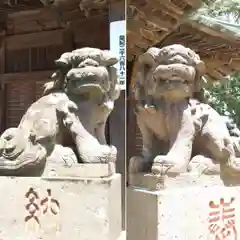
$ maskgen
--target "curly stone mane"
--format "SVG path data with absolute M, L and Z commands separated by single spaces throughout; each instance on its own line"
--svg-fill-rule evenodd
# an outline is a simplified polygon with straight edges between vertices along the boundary
M 192 75 L 190 74 L 195 74 L 194 81 L 190 83 L 190 91 L 188 97 L 196 98 L 202 102 L 206 102 L 205 101 L 203 94 L 202 84 L 203 80 L 203 75 L 205 72 L 205 66 L 198 55 L 192 50 L 181 45 L 175 44 L 176 45 L 167 46 L 160 49 L 155 47 L 150 48 L 143 54 L 139 56 L 134 67 L 133 82 L 133 91 L 135 99 L 140 104 L 146 104 L 146 98 L 151 96 L 156 90 L 155 82 L 153 75 L 151 78 L 147 78 L 147 76 L 156 66 L 163 74 L 163 71 L 168 72 L 175 71 L 176 74 L 180 74 L 182 77 Z M 197 71 L 193 73 L 188 71 L 190 70 L 184 68 L 184 66 L 191 66 Z M 156 73 L 155 76 L 162 77 Z
M 57 92 L 68 92 L 67 86 L 68 82 L 75 73 L 79 67 L 85 66 L 83 62 L 91 62 L 95 66 L 102 66 L 106 67 L 110 75 L 111 83 L 104 89 L 105 94 L 112 100 L 116 100 L 119 96 L 120 92 L 120 87 L 117 80 L 116 69 L 112 66 L 118 62 L 118 59 L 108 50 L 104 50 L 93 48 L 85 47 L 87 48 L 83 48 L 64 53 L 54 62 L 57 68 L 51 77 L 52 80 L 44 84 L 44 88 L 43 95 L 44 96 L 50 93 Z M 102 85 L 107 84 L 103 82 Z

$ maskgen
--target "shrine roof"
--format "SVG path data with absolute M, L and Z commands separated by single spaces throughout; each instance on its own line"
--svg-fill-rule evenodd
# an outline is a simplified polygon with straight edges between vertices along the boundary
M 201 1 L 191 0 L 172 0 L 164 1 L 164 3 L 154 0 L 142 2 L 133 0 L 129 6 L 128 33 L 128 58 L 133 59 L 143 52 L 151 46 L 156 46 L 160 47 L 178 43 L 190 48 L 197 52 L 205 63 L 207 68 L 206 78 L 212 80 L 219 80 L 232 73 L 240 70 L 240 25 L 236 24 L 232 24 L 222 20 L 205 16 L 198 10 L 201 6 Z

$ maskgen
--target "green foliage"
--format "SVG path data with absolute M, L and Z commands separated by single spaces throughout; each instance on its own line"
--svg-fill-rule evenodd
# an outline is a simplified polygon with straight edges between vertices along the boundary
M 222 115 L 226 115 L 232 117 L 239 128 L 240 126 L 240 73 L 235 73 L 230 76 L 228 81 L 223 82 L 219 82 L 216 84 L 210 84 L 204 89 L 207 96 L 209 100 L 210 105 L 211 105 Z M 197 12 L 198 14 L 202 15 L 216 18 L 224 20 L 230 23 L 240 23 L 240 0 L 203 0 L 204 4 Z
M 236 73 L 231 76 L 229 80 L 225 82 L 220 82 L 216 84 L 212 84 L 207 86 L 205 89 L 205 93 L 209 101 L 210 105 L 212 105 L 221 115 L 225 115 L 229 116 L 234 119 L 234 120 L 238 127 L 240 126 L 240 73 Z
M 231 16 L 237 23 L 240 19 L 240 4 L 239 0 L 204 0 L 203 2 L 205 3 L 205 7 L 203 5 L 203 8 L 205 8 L 205 12 L 210 16 L 213 17 L 226 17 Z

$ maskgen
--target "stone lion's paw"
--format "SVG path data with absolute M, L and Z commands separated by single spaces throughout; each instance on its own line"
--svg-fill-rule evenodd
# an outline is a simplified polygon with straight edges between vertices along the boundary
M 4 138 L 0 138 L 0 153 L 5 147 L 7 142 Z
M 63 113 L 65 116 L 68 112 L 68 106 L 66 102 L 67 101 L 60 101 L 57 105 L 56 107 L 57 111 Z
M 158 155 L 160 156 L 156 156 L 153 162 L 152 171 L 153 174 L 158 175 L 169 173 L 174 174 L 178 174 L 182 173 L 187 172 L 187 166 L 186 164 L 181 157 L 176 157 L 164 155 Z
M 151 170 L 153 174 L 158 175 L 162 175 L 166 174 L 166 173 L 168 170 L 176 165 L 176 163 L 171 159 L 167 156 L 163 155 L 159 155 L 154 158 L 153 165 Z
M 107 163 L 110 162 L 115 162 L 116 160 L 117 154 L 117 150 L 115 146 L 112 146 L 105 145 L 101 146 L 102 148 L 103 161 Z
M 232 157 L 226 165 L 227 169 L 227 173 L 228 172 L 232 175 L 236 176 L 240 176 L 240 158 L 238 157 Z
M 76 104 L 74 102 L 70 101 L 67 103 L 67 108 L 71 111 L 76 111 L 78 108 Z

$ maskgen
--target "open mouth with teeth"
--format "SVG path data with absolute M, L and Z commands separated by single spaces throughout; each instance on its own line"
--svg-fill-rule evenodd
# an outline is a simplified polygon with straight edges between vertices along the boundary
M 93 67 L 87 66 L 89 67 L 71 69 L 67 75 L 68 83 L 68 89 L 77 94 L 88 93 L 90 93 L 96 96 L 102 95 L 104 93 L 109 90 L 108 80 L 109 78 L 108 72 L 106 68 L 102 67 Z

